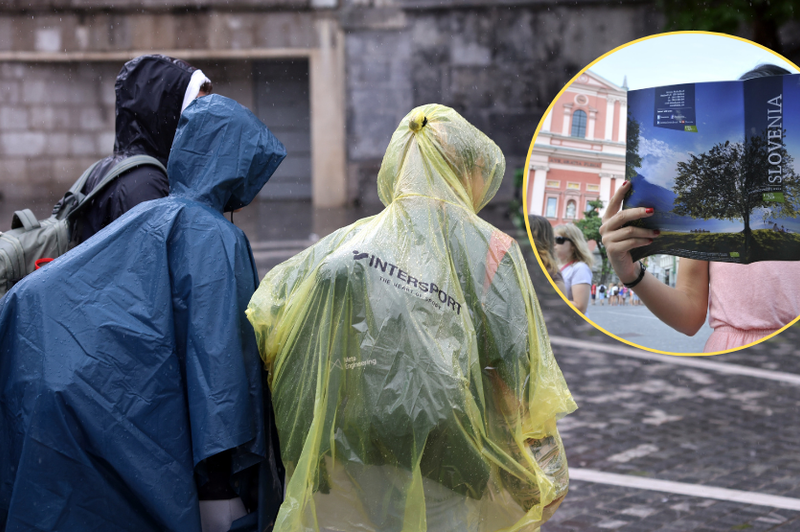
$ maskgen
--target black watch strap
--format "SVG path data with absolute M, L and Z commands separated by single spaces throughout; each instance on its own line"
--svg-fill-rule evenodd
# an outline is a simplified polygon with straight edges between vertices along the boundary
M 646 270 L 642 262 L 638 261 L 640 268 L 639 274 L 635 280 L 631 283 L 627 283 L 623 282 L 624 286 L 628 288 L 632 288 L 639 284 L 643 278 L 646 272 Z

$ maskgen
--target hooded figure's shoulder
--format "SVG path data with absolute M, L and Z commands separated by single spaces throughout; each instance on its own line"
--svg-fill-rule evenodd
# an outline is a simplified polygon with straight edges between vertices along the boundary
M 273 305 L 278 301 L 284 301 L 307 279 L 315 278 L 320 274 L 320 270 L 324 269 L 323 276 L 330 277 L 331 272 L 349 266 L 352 261 L 352 255 L 348 255 L 347 250 L 363 238 L 363 232 L 370 229 L 376 216 L 359 220 L 330 234 L 295 256 L 271 269 L 269 273 L 265 276 L 250 306 L 254 307 L 261 303 Z

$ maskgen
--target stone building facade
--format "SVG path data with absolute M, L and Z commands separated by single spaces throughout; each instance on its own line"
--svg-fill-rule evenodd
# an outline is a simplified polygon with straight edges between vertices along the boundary
M 626 87 L 615 84 L 588 70 L 568 87 L 553 104 L 551 111 L 545 116 L 531 152 L 526 193 L 529 213 L 547 217 L 553 225 L 573 222 L 584 217 L 584 213 L 590 209 L 588 202 L 599 199 L 603 202 L 602 215 L 611 197 L 624 180 L 627 101 Z
M 435 101 L 453 107 L 497 142 L 507 156 L 507 177 L 499 195 L 500 202 L 513 196 L 512 172 L 523 165 L 536 125 L 550 102 L 573 74 L 604 52 L 633 39 L 659 31 L 662 19 L 649 0 L 624 0 L 612 4 L 591 0 L 578 0 L 567 5 L 554 0 L 188 0 L 6 0 L 0 4 L 0 194 L 13 201 L 48 195 L 55 199 L 91 163 L 113 149 L 113 79 L 124 61 L 142 53 L 157 52 L 184 58 L 203 69 L 214 82 L 216 92 L 232 97 L 249 107 L 285 140 L 291 156 L 264 192 L 267 196 L 309 199 L 318 207 L 377 202 L 375 179 L 385 148 L 400 119 L 414 106 Z

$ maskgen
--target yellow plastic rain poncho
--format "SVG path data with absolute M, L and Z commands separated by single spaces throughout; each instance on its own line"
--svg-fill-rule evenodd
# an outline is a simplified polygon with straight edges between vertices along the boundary
M 342 228 L 273 270 L 264 278 L 247 311 L 269 372 L 282 455 L 287 471 L 288 489 L 275 526 L 275 531 L 499 531 L 534 530 L 551 515 L 567 488 L 566 460 L 554 421 L 576 407 L 553 356 L 538 303 L 517 243 L 475 215 L 497 192 L 504 172 L 505 160 L 499 147 L 450 108 L 429 104 L 412 111 L 393 134 L 378 176 L 379 195 L 386 208 L 379 214 Z

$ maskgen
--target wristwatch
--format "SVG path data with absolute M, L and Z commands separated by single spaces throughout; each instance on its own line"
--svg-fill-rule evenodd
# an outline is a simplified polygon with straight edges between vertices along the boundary
M 646 270 L 642 262 L 638 261 L 640 268 L 639 273 L 636 279 L 630 283 L 623 282 L 623 285 L 628 288 L 632 288 L 639 284 L 643 278 L 646 272 Z

